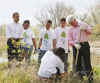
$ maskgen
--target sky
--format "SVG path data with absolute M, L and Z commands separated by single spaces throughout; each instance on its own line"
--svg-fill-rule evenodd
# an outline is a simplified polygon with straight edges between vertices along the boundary
M 36 20 L 34 16 L 36 15 L 38 11 L 39 11 L 43 8 L 47 7 L 49 4 L 49 6 L 54 5 L 55 5 L 55 3 L 59 1 L 63 1 L 67 4 L 66 5 L 70 4 L 71 5 L 75 8 L 77 12 L 82 12 L 80 13 L 87 12 L 87 8 L 88 8 L 93 5 L 94 5 L 97 0 L 0 0 L 0 25 L 3 24 L 7 24 L 12 22 L 12 13 L 17 11 L 18 12 L 20 13 L 20 20 L 21 22 L 26 19 L 29 19 L 34 26 L 36 24 Z

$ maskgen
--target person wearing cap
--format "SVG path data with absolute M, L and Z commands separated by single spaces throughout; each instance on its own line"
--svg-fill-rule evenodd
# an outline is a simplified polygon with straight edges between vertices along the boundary
M 39 52 L 38 63 L 40 64 L 41 63 L 41 59 L 46 52 L 46 51 L 54 49 L 55 48 L 54 44 L 55 46 L 54 42 L 55 44 L 55 36 L 54 31 L 52 28 L 51 30 L 52 22 L 51 20 L 48 20 L 45 27 L 44 26 L 40 32 L 40 38 L 38 50 Z
M 34 51 L 35 53 L 37 49 L 36 45 L 36 41 L 34 32 L 32 32 L 32 29 L 30 27 L 30 21 L 29 20 L 25 20 L 23 24 L 24 31 L 23 32 L 24 40 L 23 38 L 24 44 L 23 43 L 24 47 L 25 53 L 24 52 L 25 56 L 25 59 L 29 66 L 30 62 L 30 58 L 32 54 L 33 48 L 34 45 Z
M 55 29 L 56 39 L 56 48 L 60 48 L 58 47 L 64 48 L 64 49 L 66 53 L 65 54 L 65 59 L 64 61 L 65 65 L 64 63 L 65 67 L 64 70 L 65 68 L 65 72 L 67 72 L 68 65 L 67 61 L 68 57 L 68 33 L 69 27 L 66 27 L 66 18 L 61 18 L 60 22 L 61 26 L 60 26 Z
M 14 12 L 12 16 L 13 18 L 13 23 L 8 24 L 6 30 L 7 44 L 8 49 L 7 47 L 8 56 L 8 60 L 9 62 L 8 67 L 11 67 L 11 63 L 14 58 L 18 61 L 21 61 L 20 57 L 19 57 L 21 53 L 20 45 L 17 44 L 21 41 L 19 40 L 22 40 L 23 36 L 22 31 L 23 33 L 23 28 L 21 24 L 19 22 L 19 13 L 18 12 Z
M 89 80 L 89 83 L 92 83 L 93 78 L 92 77 L 93 74 L 92 69 L 90 57 L 90 46 L 88 40 L 89 42 L 89 35 L 93 34 L 92 33 L 92 28 L 88 26 L 89 25 L 85 23 L 80 21 L 79 23 L 76 18 L 73 16 L 69 16 L 67 19 L 67 21 L 71 26 L 68 33 L 69 35 L 68 34 L 69 38 L 68 36 L 69 40 L 69 44 L 73 47 L 73 61 L 74 69 L 76 64 L 76 67 L 75 72 L 79 72 L 79 76 L 80 75 L 82 74 L 80 73 L 82 70 L 82 58 L 81 58 L 83 55 L 85 70 Z M 77 56 L 77 54 L 78 50 L 79 52 Z M 74 63 L 78 62 L 77 63 L 77 64 Z M 77 57 L 77 62 L 76 60 Z

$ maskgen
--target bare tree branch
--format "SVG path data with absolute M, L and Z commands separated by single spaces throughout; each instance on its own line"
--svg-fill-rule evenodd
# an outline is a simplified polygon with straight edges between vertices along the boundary
M 39 16 L 35 16 L 36 18 L 40 23 L 40 25 L 41 23 L 44 27 L 46 20 L 51 19 L 53 23 L 53 28 L 55 28 L 60 25 L 59 22 L 62 17 L 66 17 L 65 18 L 70 14 L 73 14 L 75 12 L 73 8 L 71 6 L 67 6 L 63 3 L 65 2 L 57 2 L 55 6 L 53 7 L 51 6 L 45 9 L 41 9 L 43 10 L 41 11 Z

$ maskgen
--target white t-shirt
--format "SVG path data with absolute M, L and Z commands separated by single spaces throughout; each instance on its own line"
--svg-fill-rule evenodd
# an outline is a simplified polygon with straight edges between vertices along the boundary
M 55 29 L 56 39 L 56 43 L 57 41 L 56 46 L 57 48 L 61 47 L 65 49 L 66 53 L 68 52 L 68 33 L 69 27 L 66 27 L 64 28 L 59 27 Z
M 43 50 L 49 50 L 53 49 L 53 41 L 55 38 L 54 30 L 50 29 L 51 30 L 46 30 L 46 28 L 43 28 L 40 32 L 40 39 L 42 39 L 42 44 L 40 49 Z
M 21 24 L 20 23 L 16 23 L 14 22 L 12 23 L 7 25 L 6 32 L 7 39 L 8 38 L 12 38 L 10 37 L 17 38 L 23 38 L 23 34 L 22 33 L 24 29 L 23 28 Z
M 39 69 L 38 74 L 40 77 L 44 77 L 48 78 L 52 76 L 52 75 L 57 73 L 57 69 L 55 68 L 59 68 L 60 72 L 60 73 L 64 73 L 64 64 L 61 59 L 57 56 L 51 51 L 47 51 L 45 55 L 43 57 L 41 61 L 41 64 Z
M 34 32 L 32 32 L 32 29 L 28 28 L 29 29 L 24 29 L 23 34 L 24 38 L 24 42 L 26 46 L 34 45 L 33 44 L 32 39 L 35 38 Z

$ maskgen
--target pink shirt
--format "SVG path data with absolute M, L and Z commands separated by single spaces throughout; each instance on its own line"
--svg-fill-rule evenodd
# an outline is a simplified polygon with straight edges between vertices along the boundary
M 87 42 L 88 41 L 88 37 L 91 33 L 92 35 L 92 28 L 88 26 L 89 25 L 83 22 L 79 22 L 79 25 L 76 27 L 72 27 L 70 28 L 68 33 L 69 45 L 73 45 L 77 42 Z M 80 27 L 82 27 L 86 28 L 87 31 L 82 31 L 81 32 Z

